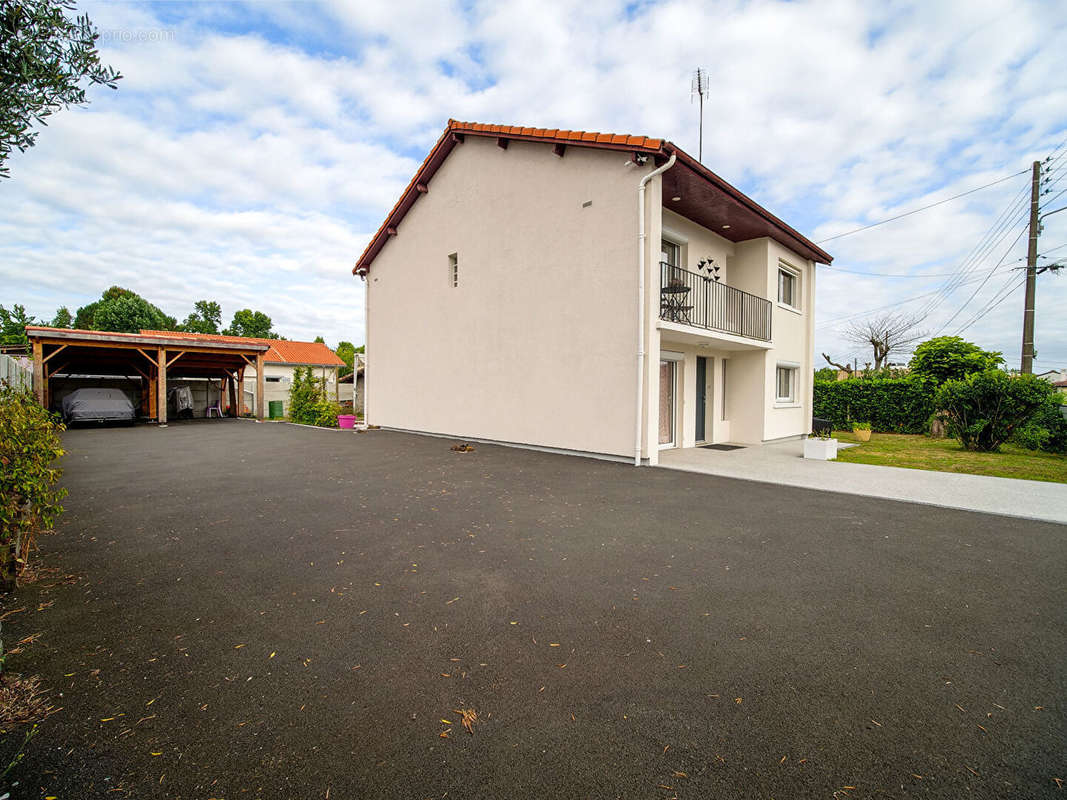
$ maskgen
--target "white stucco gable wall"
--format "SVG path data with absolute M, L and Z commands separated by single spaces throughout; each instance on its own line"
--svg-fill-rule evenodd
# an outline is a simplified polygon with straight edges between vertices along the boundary
M 493 139 L 469 136 L 448 157 L 371 266 L 368 281 L 368 414 L 373 425 L 624 456 L 632 454 L 635 417 L 637 214 L 636 185 L 643 171 L 629 165 L 627 153 L 569 147 L 560 159 L 549 144 L 512 141 L 504 150 Z M 459 286 L 451 286 L 449 255 L 456 254 Z

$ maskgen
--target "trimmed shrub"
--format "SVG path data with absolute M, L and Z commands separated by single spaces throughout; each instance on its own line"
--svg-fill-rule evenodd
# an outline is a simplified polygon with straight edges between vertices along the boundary
M 996 451 L 1018 431 L 1026 426 L 1040 409 L 1048 404 L 1056 393 L 1050 384 L 1032 375 L 1011 376 L 999 370 L 991 369 L 970 376 L 963 380 L 951 380 L 942 385 L 935 398 L 935 405 L 946 418 L 949 434 L 959 439 L 965 449 L 990 452 Z
M 949 380 L 961 380 L 972 374 L 998 368 L 1004 361 L 1000 352 L 983 350 L 976 345 L 959 337 L 945 336 L 930 339 L 917 346 L 909 363 L 910 370 L 915 376 L 932 380 L 938 386 Z
M 1041 450 L 1054 453 L 1067 453 L 1067 422 L 1062 415 L 1061 408 L 1062 396 L 1054 396 L 1047 401 L 1030 419 L 1027 423 L 1019 428 L 1011 439 L 1014 443 L 1032 450 Z
M 924 433 L 934 409 L 933 400 L 935 389 L 928 381 L 909 376 L 902 378 L 853 378 L 841 381 L 814 381 L 814 417 L 828 419 L 836 429 L 850 430 L 853 419 L 868 421 L 873 431 L 884 433 Z
M 64 427 L 25 390 L 12 388 L 0 381 L 0 589 L 8 591 L 15 588 L 18 575 L 25 566 L 36 536 L 50 529 L 64 508 L 59 504 L 67 491 L 56 486 L 63 471 L 54 464 L 63 454 L 59 437 Z

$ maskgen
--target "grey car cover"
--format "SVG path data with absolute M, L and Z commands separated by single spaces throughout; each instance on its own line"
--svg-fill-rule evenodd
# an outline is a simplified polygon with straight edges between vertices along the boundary
M 122 390 L 114 388 L 82 388 L 74 391 L 62 399 L 63 416 L 69 421 L 118 421 L 135 419 L 135 410 L 128 396 Z

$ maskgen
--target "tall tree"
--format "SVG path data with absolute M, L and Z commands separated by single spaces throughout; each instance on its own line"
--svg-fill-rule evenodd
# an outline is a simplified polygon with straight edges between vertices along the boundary
M 221 306 L 215 301 L 199 300 L 194 305 L 194 311 L 187 316 L 185 320 L 178 328 L 182 331 L 205 334 L 218 334 L 222 317 Z
M 271 339 L 280 339 L 279 335 L 271 330 L 272 321 L 269 316 L 261 312 L 248 309 L 243 309 L 236 312 L 230 326 L 223 332 L 225 335 L 247 337 Z
M 36 321 L 34 317 L 26 314 L 25 307 L 20 304 L 14 304 L 10 312 L 0 304 L 0 345 L 28 345 L 29 341 L 25 331 L 26 325 L 33 325 Z
M 35 123 L 46 124 L 44 119 L 62 108 L 87 103 L 84 83 L 105 85 L 114 90 L 121 75 L 111 67 L 101 64 L 95 43 L 100 36 L 87 16 L 67 15 L 75 9 L 73 0 L 0 0 L 0 177 L 8 177 L 7 159 L 15 148 L 22 152 L 33 146 L 38 134 L 31 129 Z
M 320 335 L 321 336 L 316 336 L 314 340 L 312 340 L 316 343 L 325 343 L 325 342 L 324 338 Z
M 347 365 L 338 372 L 340 378 L 353 372 L 356 349 L 351 342 L 345 341 L 340 341 L 334 353 Z
M 920 317 L 906 315 L 894 312 L 890 312 L 851 323 L 844 333 L 845 338 L 857 345 L 872 347 L 873 367 L 877 370 L 888 364 L 888 357 L 895 352 L 899 352 L 911 344 L 923 338 L 925 334 L 917 329 L 921 321 Z
M 79 308 L 76 314 L 74 324 L 76 328 L 83 329 L 125 332 L 137 332 L 143 329 L 166 330 L 174 330 L 177 325 L 175 318 L 168 316 L 160 309 L 132 291 L 114 285 L 104 292 L 100 300 Z
M 63 306 L 57 309 L 55 316 L 50 323 L 50 327 L 61 328 L 69 328 L 73 327 L 73 317 L 67 306 Z

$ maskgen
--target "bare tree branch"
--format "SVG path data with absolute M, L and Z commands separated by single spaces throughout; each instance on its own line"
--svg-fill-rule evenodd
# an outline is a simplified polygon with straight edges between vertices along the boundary
M 844 330 L 844 337 L 854 344 L 872 347 L 874 370 L 881 369 L 888 361 L 888 356 L 927 336 L 926 332 L 917 329 L 923 317 L 915 315 L 907 315 L 894 312 L 890 312 L 853 322 Z

